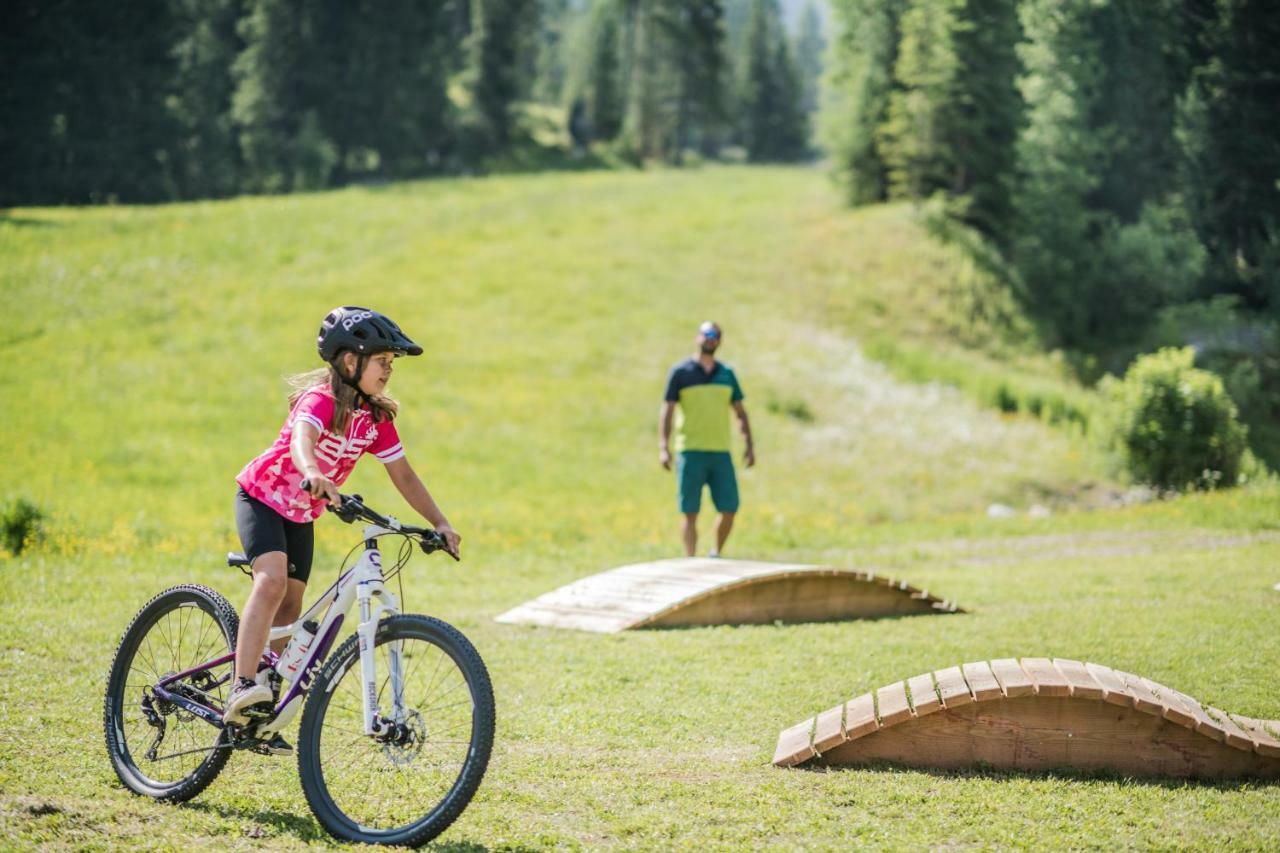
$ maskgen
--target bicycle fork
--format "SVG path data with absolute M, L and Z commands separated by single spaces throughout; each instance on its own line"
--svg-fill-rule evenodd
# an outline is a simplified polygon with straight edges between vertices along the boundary
M 380 578 L 363 582 L 357 588 L 357 599 L 360 610 L 360 622 L 357 629 L 363 694 L 363 734 L 376 737 L 389 734 L 388 727 L 402 725 L 406 717 L 402 662 L 402 641 L 394 641 L 388 644 L 388 664 L 387 683 L 391 686 L 390 697 L 392 705 L 389 717 L 383 716 L 379 702 L 380 694 L 374 648 L 377 631 L 382 615 L 388 613 L 393 615 L 399 613 L 399 603 L 395 595 L 386 590 Z

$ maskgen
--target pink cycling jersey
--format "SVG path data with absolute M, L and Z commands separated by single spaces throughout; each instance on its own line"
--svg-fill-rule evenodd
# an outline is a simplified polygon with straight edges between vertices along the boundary
M 336 403 L 328 386 L 316 386 L 304 392 L 292 409 L 276 440 L 269 448 L 246 465 L 236 478 L 236 482 L 252 497 L 266 504 L 288 520 L 300 523 L 313 521 L 323 513 L 326 501 L 314 499 L 301 488 L 302 476 L 293 463 L 289 450 L 294 426 L 299 420 L 311 424 L 321 432 L 313 452 L 320 470 L 336 484 L 342 485 L 362 455 L 368 451 L 386 465 L 405 455 L 394 424 L 389 419 L 375 424 L 367 408 L 352 412 L 344 437 L 329 431 Z

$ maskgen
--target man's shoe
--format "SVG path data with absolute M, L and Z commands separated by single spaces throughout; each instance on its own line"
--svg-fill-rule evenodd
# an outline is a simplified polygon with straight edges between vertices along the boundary
M 228 698 L 223 716 L 224 722 L 237 725 L 243 725 L 249 722 L 248 710 L 258 710 L 254 706 L 261 706 L 262 715 L 269 715 L 271 711 L 272 692 L 269 687 L 256 683 L 253 679 L 240 678 Z

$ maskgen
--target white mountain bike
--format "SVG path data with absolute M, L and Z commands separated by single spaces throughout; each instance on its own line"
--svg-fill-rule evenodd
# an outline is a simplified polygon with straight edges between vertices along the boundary
M 104 705 L 104 727 L 108 753 L 118 777 L 132 792 L 176 803 L 194 798 L 213 781 L 235 749 L 265 752 L 265 744 L 302 710 L 297 756 L 302 788 L 314 816 L 331 834 L 351 841 L 416 846 L 438 836 L 461 814 L 482 781 L 493 744 L 495 709 L 489 673 L 473 645 L 455 628 L 435 618 L 400 613 L 400 599 L 385 586 L 409 560 L 415 543 L 426 553 L 447 549 L 443 536 L 430 529 L 403 525 L 366 507 L 359 495 L 344 496 L 334 513 L 347 523 L 365 520 L 363 553 L 294 624 L 271 629 L 270 638 L 293 637 L 280 659 L 289 678 L 264 669 L 276 697 L 273 705 L 256 706 L 247 725 L 223 724 L 223 711 L 234 680 L 238 615 L 220 593 L 201 585 L 179 585 L 157 595 L 135 616 L 119 643 L 110 671 Z M 353 603 L 359 606 L 358 628 L 332 654 L 328 654 Z M 398 536 L 402 543 L 393 566 L 384 572 L 378 539 Z M 228 554 L 228 563 L 245 568 L 249 563 L 241 554 Z

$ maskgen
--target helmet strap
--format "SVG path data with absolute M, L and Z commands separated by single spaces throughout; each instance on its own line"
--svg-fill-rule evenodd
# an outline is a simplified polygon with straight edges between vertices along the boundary
M 358 405 L 363 404 L 369 408 L 372 414 L 376 409 L 370 396 L 366 394 L 359 386 L 359 379 L 362 375 L 369 359 L 369 354 L 358 353 L 353 377 L 347 377 L 341 366 L 342 352 L 329 364 L 334 367 L 343 383 L 355 390 Z

